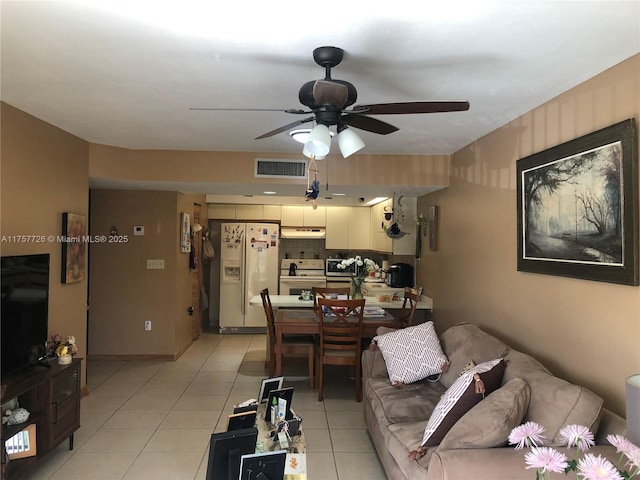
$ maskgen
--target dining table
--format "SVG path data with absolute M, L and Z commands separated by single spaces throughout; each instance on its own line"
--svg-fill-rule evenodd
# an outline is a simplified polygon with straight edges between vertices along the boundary
M 274 318 L 274 324 L 276 333 L 275 344 L 275 355 L 276 359 L 275 376 L 282 376 L 282 338 L 286 335 L 320 335 L 320 321 L 313 308 L 313 300 L 303 300 L 299 295 L 271 295 L 270 297 L 272 307 L 275 311 Z M 364 316 L 362 323 L 362 338 L 375 337 L 379 327 L 402 328 L 400 322 L 390 311 L 400 311 L 404 300 L 386 301 L 381 301 L 376 297 L 364 297 L 366 307 L 379 307 L 385 310 L 384 316 L 379 315 L 373 316 Z M 424 294 L 418 302 L 416 309 L 420 310 L 431 311 L 433 307 L 433 300 Z M 249 300 L 249 304 L 262 306 L 262 297 L 256 295 Z
M 275 376 L 282 376 L 282 341 L 284 336 L 288 334 L 320 335 L 320 321 L 313 308 L 313 300 L 298 300 L 299 296 L 291 295 L 271 295 L 272 306 L 277 309 L 274 316 L 275 336 Z M 385 309 L 384 313 L 379 313 L 371 315 L 365 315 L 363 319 L 362 337 L 375 337 L 378 327 L 401 328 L 400 321 Z M 371 297 L 371 303 L 369 297 L 365 297 L 367 307 L 379 307 L 393 303 L 391 302 L 378 302 L 375 297 Z M 262 304 L 261 297 L 250 299 L 251 304 L 257 303 Z

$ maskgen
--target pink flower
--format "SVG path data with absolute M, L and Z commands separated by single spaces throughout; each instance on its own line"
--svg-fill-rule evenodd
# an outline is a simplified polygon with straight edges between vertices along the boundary
M 577 465 L 578 475 L 581 475 L 586 480 L 623 480 L 623 478 L 618 472 L 614 465 L 600 455 L 596 456 L 592 454 L 586 454 L 583 458 L 579 460 Z
M 620 435 L 615 435 L 609 434 L 611 435 L 607 435 L 607 441 L 617 449 L 617 452 L 621 452 L 623 453 L 627 450 L 632 446 L 634 446 L 629 440 L 624 437 Z
M 572 447 L 576 446 L 580 451 L 584 452 L 594 445 L 595 445 L 594 436 L 587 427 L 580 425 L 569 425 L 562 428 L 559 433 L 564 440 L 568 447 Z
M 527 422 L 513 429 L 509 435 L 508 440 L 510 444 L 515 444 L 515 450 L 521 449 L 527 446 L 538 446 L 539 443 L 542 443 L 545 438 L 544 433 L 544 428 L 535 422 Z
M 525 463 L 527 464 L 527 468 L 535 468 L 540 470 L 544 473 L 549 472 L 564 473 L 568 465 L 566 455 L 563 454 L 552 448 L 546 447 L 541 447 L 539 448 L 533 447 L 530 452 L 525 454 Z
M 628 461 L 626 464 L 636 468 L 640 468 L 640 448 L 635 445 L 626 438 L 620 435 L 608 435 L 607 439 L 612 445 L 616 447 L 617 452 L 621 452 L 627 457 Z

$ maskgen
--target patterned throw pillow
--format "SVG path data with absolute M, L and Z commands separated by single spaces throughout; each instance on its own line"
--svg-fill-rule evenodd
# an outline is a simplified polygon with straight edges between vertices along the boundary
M 448 360 L 442 350 L 432 321 L 377 336 L 373 339 L 377 344 L 383 356 L 391 382 L 395 384 L 409 384 L 425 378 L 430 375 L 441 373 L 443 364 L 446 364 Z
M 505 367 L 504 359 L 497 359 L 482 363 L 461 374 L 449 389 L 445 392 L 436 406 L 426 426 L 421 446 L 435 446 L 439 444 L 451 428 L 467 411 L 500 386 Z M 484 386 L 485 393 L 476 393 L 474 377 L 477 373 Z

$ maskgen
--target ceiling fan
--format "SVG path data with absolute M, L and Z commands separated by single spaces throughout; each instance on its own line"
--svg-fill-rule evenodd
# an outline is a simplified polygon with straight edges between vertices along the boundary
M 331 46 L 322 46 L 313 50 L 313 57 L 316 63 L 325 69 L 325 78 L 307 82 L 299 89 L 299 101 L 310 110 L 296 109 L 233 109 L 195 108 L 191 110 L 236 110 L 259 111 L 279 111 L 299 115 L 313 114 L 258 136 L 255 140 L 270 137 L 315 120 L 318 125 L 336 126 L 339 133 L 350 127 L 384 135 L 397 131 L 398 128 L 386 122 L 374 118 L 368 115 L 389 115 L 465 111 L 469 109 L 469 101 L 427 101 L 357 105 L 347 110 L 357 100 L 357 90 L 350 82 L 331 78 L 331 69 L 341 63 L 344 53 L 343 49 Z

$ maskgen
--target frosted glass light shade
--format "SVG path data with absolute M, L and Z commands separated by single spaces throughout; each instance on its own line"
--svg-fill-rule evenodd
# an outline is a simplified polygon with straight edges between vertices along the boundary
M 640 374 L 636 374 L 626 378 L 626 411 L 627 437 L 631 442 L 640 447 Z
M 350 129 L 346 128 L 338 134 L 338 144 L 341 152 L 344 158 L 346 158 L 356 152 L 362 149 L 365 145 L 361 138 L 354 132 Z
M 318 124 L 311 131 L 303 149 L 303 154 L 309 157 L 313 154 L 316 158 L 325 156 L 329 153 L 331 142 L 331 138 L 329 129 L 326 125 Z
M 306 144 L 303 148 L 303 155 L 310 158 L 313 154 L 307 149 Z M 317 160 L 322 160 L 326 158 L 326 155 L 314 155 L 314 158 Z

